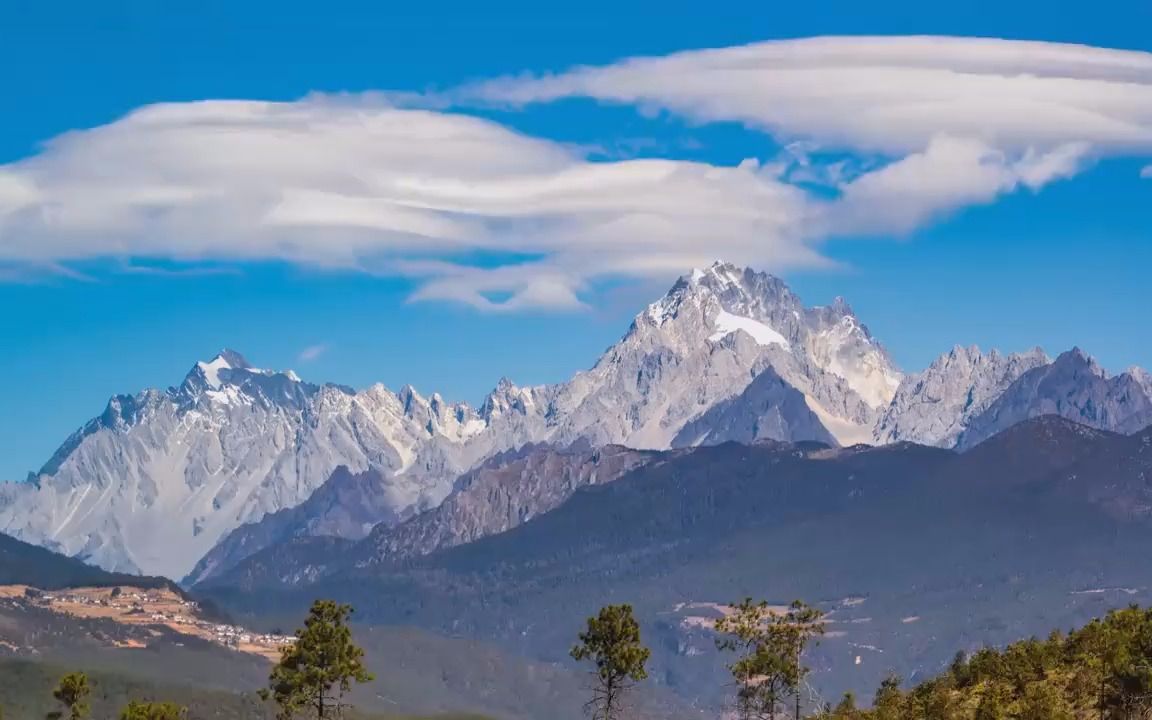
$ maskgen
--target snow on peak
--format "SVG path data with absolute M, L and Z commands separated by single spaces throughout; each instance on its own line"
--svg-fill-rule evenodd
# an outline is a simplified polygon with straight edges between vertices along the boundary
M 208 386 L 214 389 L 220 388 L 222 382 L 218 373 L 222 370 L 231 370 L 233 367 L 223 353 L 211 361 L 206 363 L 202 361 L 197 363 L 197 366 L 203 375 Z
M 745 316 L 758 314 L 750 309 L 767 302 L 764 296 L 765 284 L 780 283 L 776 278 L 728 263 L 717 261 L 705 269 L 697 268 L 680 277 L 664 297 L 648 306 L 636 320 L 660 327 L 677 316 L 685 306 L 699 307 L 714 300 L 735 315 Z
M 716 261 L 708 269 L 707 274 L 717 279 L 723 285 L 742 285 L 744 270 L 733 264 L 720 261 Z
M 761 346 L 778 345 L 790 350 L 790 344 L 786 338 L 776 330 L 765 324 L 751 318 L 735 315 L 724 310 L 720 310 L 714 320 L 714 326 L 717 330 L 708 338 L 712 342 L 717 342 L 730 334 L 741 330 L 749 334 Z
M 244 371 L 249 373 L 267 375 L 275 375 L 274 371 L 253 367 L 241 354 L 229 349 L 224 349 L 208 362 L 201 361 L 197 362 L 193 372 L 197 370 L 203 376 L 206 386 L 212 389 L 219 389 L 222 385 L 227 383 L 230 377 L 221 375 L 221 371 Z M 298 381 L 298 378 L 292 378 Z

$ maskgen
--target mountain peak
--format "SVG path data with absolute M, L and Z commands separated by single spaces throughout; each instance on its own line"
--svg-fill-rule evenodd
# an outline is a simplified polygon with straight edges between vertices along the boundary
M 789 309 L 801 305 L 782 280 L 770 274 L 727 262 L 716 261 L 705 269 L 695 268 L 678 279 L 661 299 L 651 304 L 636 320 L 660 326 L 678 314 L 681 308 L 687 304 L 697 306 L 715 301 L 722 309 L 737 315 L 750 315 L 749 308 L 762 308 L 768 305 L 787 305 Z
M 713 290 L 722 290 L 728 288 L 750 288 L 760 283 L 784 284 L 777 277 L 750 267 L 742 267 L 733 263 L 717 260 L 705 268 L 694 268 L 687 274 L 680 277 L 669 292 L 671 294 L 685 287 L 705 286 Z
M 1053 363 L 1054 369 L 1060 369 L 1072 371 L 1086 370 L 1092 374 L 1102 378 L 1106 377 L 1106 373 L 1093 357 L 1077 346 L 1060 354 Z
M 417 406 L 424 407 L 427 405 L 427 401 L 420 394 L 412 384 L 406 384 L 397 392 L 397 397 L 407 415 L 411 415 Z
M 512 380 L 505 376 L 500 378 L 496 386 L 486 397 L 479 410 L 481 417 L 490 420 L 522 404 L 522 391 Z
M 199 379 L 210 388 L 217 389 L 228 379 L 226 375 L 234 370 L 253 370 L 251 364 L 239 353 L 233 350 L 225 348 L 218 353 L 210 360 L 197 362 L 186 378 L 186 382 L 195 379 Z M 225 377 L 220 376 L 222 371 L 226 373 Z
M 1133 366 L 1127 371 L 1144 390 L 1149 399 L 1152 399 L 1152 373 L 1138 366 Z
M 494 392 L 501 393 L 501 394 L 510 392 L 516 390 L 517 386 L 511 379 L 506 376 L 502 376 L 496 385 Z
M 249 369 L 253 367 L 242 354 L 229 348 L 224 348 L 213 358 L 212 362 L 225 362 L 231 369 Z

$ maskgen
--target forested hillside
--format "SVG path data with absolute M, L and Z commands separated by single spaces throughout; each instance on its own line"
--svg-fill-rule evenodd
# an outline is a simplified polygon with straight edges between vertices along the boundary
M 138 587 L 176 587 L 174 583 L 164 578 L 146 577 L 113 573 L 86 564 L 80 560 L 59 554 L 0 533 L 0 585 L 23 584 L 46 590 L 80 586 L 99 586 L 132 585 Z
M 855 698 L 849 695 L 820 717 L 830 720 L 1068 720 L 1100 718 L 1107 720 L 1141 720 L 1152 715 L 1152 610 L 1133 607 L 1113 612 L 1067 634 L 1055 631 L 1045 639 L 1034 638 L 1013 643 L 1002 649 L 983 649 L 969 656 L 959 653 L 946 673 L 903 691 L 896 677 L 885 681 L 876 692 L 870 710 L 857 709 Z

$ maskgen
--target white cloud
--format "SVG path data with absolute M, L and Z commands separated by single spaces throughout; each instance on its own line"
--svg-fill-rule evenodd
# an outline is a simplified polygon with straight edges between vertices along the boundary
M 1015 158 L 978 140 L 941 136 L 933 139 L 925 149 L 841 185 L 841 198 L 831 207 L 829 232 L 836 234 L 883 232 L 900 234 L 910 232 L 952 212 L 968 206 L 990 203 L 1001 195 L 1024 187 L 1037 189 L 1054 180 L 1069 177 L 1077 171 L 1087 149 L 1081 144 L 1063 145 L 1044 153 L 1031 152 Z
M 821 234 L 906 233 L 962 207 L 990 202 L 1021 187 L 1035 191 L 1052 181 L 1072 177 L 1097 157 L 1107 155 L 1152 155 L 1152 54 L 1051 43 L 943 37 L 828 37 L 760 43 L 738 47 L 682 52 L 663 57 L 632 58 L 605 67 L 581 67 L 558 75 L 509 77 L 481 82 L 441 94 L 434 102 L 528 104 L 579 96 L 675 113 L 697 122 L 736 121 L 771 134 L 786 145 L 777 172 L 789 181 L 822 183 L 840 190 L 840 200 L 823 208 Z M 819 165 L 810 156 L 820 150 L 846 151 L 880 166 L 869 171 L 842 162 Z
M 328 346 L 325 344 L 315 344 L 306 347 L 298 354 L 297 359 L 299 362 L 308 363 L 316 360 L 328 351 Z
M 739 121 L 781 137 L 814 140 L 822 144 L 900 155 L 924 150 L 938 135 L 973 138 L 1013 153 L 1083 142 L 1111 152 L 1148 151 L 1152 146 L 1152 54 L 1052 43 L 941 37 L 828 37 L 760 43 L 730 48 L 681 52 L 663 57 L 629 59 L 609 66 L 579 68 L 555 76 L 502 78 L 471 85 L 447 94 L 459 102 L 474 101 L 523 104 L 577 96 L 666 109 L 699 121 Z
M 494 123 L 464 115 L 392 108 L 368 98 L 317 98 L 292 103 L 216 102 L 147 106 L 110 125 L 57 137 L 37 156 L 0 168 L 0 262 L 36 264 L 131 258 L 218 262 L 275 259 L 324 268 L 352 268 L 419 278 L 416 299 L 451 299 L 487 309 L 579 307 L 578 293 L 597 277 L 669 274 L 721 255 L 778 269 L 823 263 L 800 228 L 814 206 L 805 193 L 750 164 L 731 168 L 662 159 L 593 163 L 563 145 L 518 134 Z M 510 256 L 532 259 L 514 264 L 490 260 Z
M 1152 55 L 1055 44 L 921 37 L 913 38 L 818 38 L 628 60 L 604 68 L 581 68 L 556 76 L 497 79 L 431 97 L 405 99 L 435 107 L 472 103 L 532 103 L 579 95 L 679 113 L 697 122 L 737 121 L 772 134 L 787 146 L 781 157 L 726 167 L 668 159 L 593 162 L 584 150 L 514 132 L 494 122 L 452 112 L 395 108 L 376 96 L 314 97 L 291 103 L 215 101 L 147 106 L 109 125 L 56 137 L 38 155 L 0 168 L 0 280 L 111 259 L 122 268 L 173 268 L 171 260 L 214 271 L 239 262 L 266 260 L 404 276 L 418 284 L 411 299 L 462 302 L 484 310 L 576 309 L 597 281 L 607 277 L 664 277 L 720 257 L 773 270 L 826 265 L 818 244 L 831 235 L 908 233 L 959 209 L 1074 175 L 1097 158 L 1109 154 L 1152 155 Z M 825 150 L 848 151 L 827 161 Z M 812 183 L 833 191 L 813 193 Z
M 1152 179 L 1152 165 L 1148 165 L 1143 168 L 1140 173 L 1140 177 L 1143 179 Z

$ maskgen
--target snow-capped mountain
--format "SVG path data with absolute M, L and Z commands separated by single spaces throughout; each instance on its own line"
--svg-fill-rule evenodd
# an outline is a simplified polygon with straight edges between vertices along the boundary
M 449 459 L 439 467 L 463 467 L 498 452 L 532 443 L 546 443 L 558 448 L 580 443 L 594 446 L 621 445 L 644 450 L 765 439 L 853 443 L 870 437 L 872 423 L 899 383 L 900 373 L 842 300 L 826 308 L 808 308 L 777 278 L 719 263 L 679 279 L 667 295 L 637 316 L 626 335 L 591 368 L 563 384 L 522 388 L 503 378 L 474 415 L 466 409 L 455 419 L 458 426 L 484 429 L 472 432 L 459 445 L 439 436 L 423 450 Z M 194 571 L 198 579 L 266 546 L 290 537 L 310 534 L 310 520 L 293 511 L 291 523 L 282 512 L 230 533 Z M 378 521 L 391 521 L 396 513 L 379 514 Z
M 215 546 L 222 545 L 198 573 L 214 571 L 284 539 L 334 532 L 364 535 L 374 523 L 392 524 L 442 503 L 461 474 L 497 454 L 532 444 L 561 448 L 618 445 L 641 450 L 763 440 L 812 440 L 833 444 L 906 441 L 965 448 L 1015 422 L 1051 411 L 1106 430 L 1131 432 L 1152 421 L 1152 379 L 1141 370 L 1110 378 L 1080 355 L 1051 362 L 1038 350 L 1014 356 L 957 347 L 921 373 L 905 377 L 847 304 L 839 299 L 824 307 L 806 307 L 779 278 L 718 262 L 680 278 L 665 296 L 639 313 L 624 336 L 589 369 L 560 384 L 522 388 L 503 378 L 477 409 L 405 387 L 395 393 L 379 384 L 360 391 L 337 385 L 306 383 L 291 372 L 260 370 L 229 350 L 195 365 L 179 387 L 114 397 L 103 414 L 76 432 L 28 483 L 0 486 L 0 531 L 89 560 L 106 568 L 182 577 Z M 344 475 L 304 505 L 341 465 Z
M 379 490 L 391 508 L 436 506 L 451 489 L 450 478 L 463 469 L 456 459 L 428 450 L 439 441 L 459 446 L 485 426 L 467 406 L 444 404 L 437 396 L 427 401 L 408 388 L 395 395 L 379 384 L 358 393 L 342 386 L 308 384 L 293 375 L 254 368 L 236 353 L 227 350 L 210 361 L 197 363 L 179 387 L 111 398 L 106 411 L 71 436 L 31 482 L 6 487 L 7 503 L 0 499 L 0 530 L 84 559 L 109 569 L 180 577 L 227 532 L 241 524 L 304 501 L 340 464 L 359 472 L 374 467 L 385 478 Z
M 891 399 L 902 377 L 882 348 L 842 300 L 828 307 L 806 308 L 779 278 L 718 262 L 706 270 L 697 270 L 679 280 L 666 296 L 639 314 L 623 339 L 608 351 L 592 369 L 577 374 L 569 383 L 533 391 L 523 404 L 548 427 L 541 438 L 564 445 L 583 438 L 596 445 L 619 444 L 642 449 L 668 448 L 687 425 L 720 402 L 738 397 L 760 374 L 769 368 L 803 397 L 802 415 L 814 414 L 825 425 L 813 434 L 775 439 L 824 439 L 828 433 L 844 444 L 870 437 L 874 420 Z M 744 436 L 748 428 L 732 428 L 732 434 L 702 432 L 692 438 L 682 438 L 677 444 L 715 443 Z M 809 425 L 807 417 L 784 418 L 785 424 Z
M 957 347 L 940 357 L 924 371 L 907 376 L 898 388 L 894 398 L 875 427 L 874 441 L 879 444 L 902 441 L 951 448 L 972 419 L 980 414 L 1025 372 L 1050 363 L 1048 356 L 1039 347 L 1025 353 L 1004 355 L 995 349 L 985 354 L 977 347 Z

